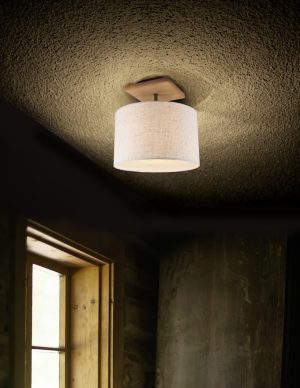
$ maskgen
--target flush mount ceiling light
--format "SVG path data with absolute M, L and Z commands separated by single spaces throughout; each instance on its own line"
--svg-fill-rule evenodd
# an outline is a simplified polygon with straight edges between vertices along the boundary
M 171 101 L 182 99 L 186 96 L 171 79 L 164 77 L 125 86 L 125 91 L 141 101 L 124 106 L 116 111 L 115 119 L 114 167 L 121 170 L 140 172 L 175 172 L 191 170 L 199 167 L 199 149 L 197 112 L 192 107 L 176 102 Z

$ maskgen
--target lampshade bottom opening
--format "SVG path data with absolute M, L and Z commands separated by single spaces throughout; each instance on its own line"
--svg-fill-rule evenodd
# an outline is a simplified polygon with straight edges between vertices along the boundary
M 121 170 L 137 172 L 159 173 L 170 172 L 176 172 L 192 170 L 198 168 L 200 164 L 192 161 L 172 159 L 143 159 L 139 160 L 134 160 L 123 162 L 116 162 L 114 165 L 115 168 Z

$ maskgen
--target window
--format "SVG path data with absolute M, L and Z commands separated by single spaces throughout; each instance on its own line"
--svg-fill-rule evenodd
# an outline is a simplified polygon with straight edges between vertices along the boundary
M 26 388 L 77 388 L 87 386 L 91 388 L 112 387 L 112 333 L 113 311 L 113 263 L 93 252 L 73 246 L 29 226 L 27 230 L 26 297 L 26 366 L 25 370 L 26 378 Z
M 28 275 L 27 279 L 28 289 L 28 326 L 27 330 L 28 348 L 30 343 L 30 352 L 27 352 L 28 373 L 31 381 L 30 386 L 33 388 L 66 388 L 66 354 L 69 354 L 69 348 L 66 340 L 68 328 L 66 299 L 67 295 L 66 290 L 66 285 L 69 280 L 69 271 L 63 266 L 56 265 L 50 261 L 34 255 L 28 255 Z

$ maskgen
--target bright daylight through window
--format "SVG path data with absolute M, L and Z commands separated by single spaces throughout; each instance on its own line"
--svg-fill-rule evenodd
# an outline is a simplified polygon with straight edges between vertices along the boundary
M 65 275 L 34 264 L 32 267 L 32 349 L 31 370 L 32 368 L 31 384 L 32 388 L 60 388 L 60 377 L 65 374 L 65 319 L 66 311 L 62 307 L 65 303 L 66 294 L 64 285 L 65 281 Z

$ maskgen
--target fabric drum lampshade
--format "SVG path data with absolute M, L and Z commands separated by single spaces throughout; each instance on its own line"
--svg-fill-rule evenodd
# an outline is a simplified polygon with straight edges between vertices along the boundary
M 198 128 L 197 112 L 191 107 L 180 103 L 160 101 L 147 101 L 143 102 L 134 103 L 124 106 L 116 111 L 115 119 L 114 167 L 121 170 L 141 172 L 173 172 L 191 170 L 199 167 L 199 151 Z

